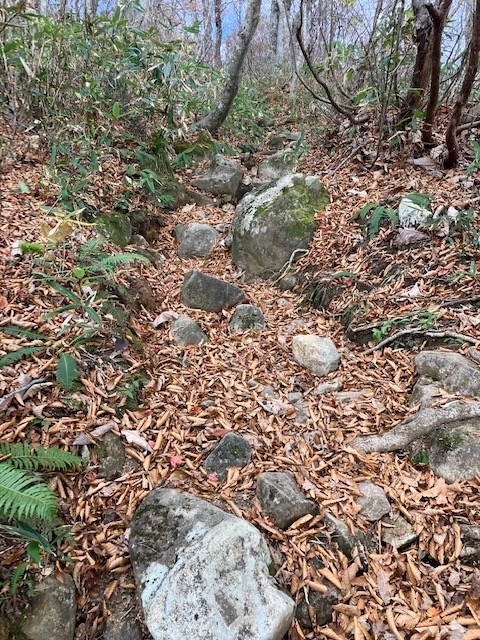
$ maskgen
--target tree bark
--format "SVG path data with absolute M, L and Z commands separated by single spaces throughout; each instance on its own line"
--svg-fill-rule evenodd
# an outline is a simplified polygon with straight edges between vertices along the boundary
M 415 40 L 417 48 L 415 63 L 410 86 L 405 99 L 404 105 L 400 114 L 399 123 L 401 125 L 412 119 L 415 109 L 418 109 L 422 103 L 431 75 L 431 56 L 433 24 L 430 14 L 427 7 L 429 0 L 412 0 L 412 6 L 415 16 Z
M 215 30 L 215 37 L 214 60 L 214 64 L 217 69 L 220 69 L 222 64 L 221 53 L 221 48 L 223 35 L 222 16 L 222 11 L 221 0 L 214 0 L 214 8 Z
M 441 0 L 439 4 L 438 8 L 431 5 L 427 5 L 433 24 L 433 30 L 431 52 L 431 74 L 429 98 L 427 105 L 425 118 L 422 129 L 422 142 L 425 144 L 432 144 L 433 125 L 437 110 L 438 104 L 440 84 L 441 66 L 441 53 L 442 37 L 446 20 L 453 0 Z
M 219 96 L 217 106 L 208 114 L 197 122 L 196 126 L 207 130 L 211 133 L 215 133 L 223 123 L 227 117 L 238 91 L 244 64 L 249 48 L 259 22 L 261 6 L 261 0 L 250 0 L 247 11 L 245 21 L 236 37 L 236 41 L 226 75 L 224 86 Z
M 457 164 L 459 156 L 459 148 L 457 138 L 457 128 L 460 122 L 464 106 L 469 98 L 476 74 L 480 55 L 480 0 L 476 0 L 472 29 L 472 34 L 469 48 L 468 59 L 464 77 L 459 93 L 452 112 L 446 134 L 447 156 L 444 163 L 445 168 L 451 168 Z

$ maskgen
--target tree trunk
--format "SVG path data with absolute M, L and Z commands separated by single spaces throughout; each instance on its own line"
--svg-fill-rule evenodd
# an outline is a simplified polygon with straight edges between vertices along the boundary
M 261 0 L 250 0 L 247 11 L 245 21 L 237 35 L 235 45 L 232 52 L 230 62 L 226 74 L 224 86 L 218 98 L 218 104 L 211 112 L 197 122 L 197 127 L 205 129 L 214 134 L 223 123 L 227 117 L 232 105 L 238 91 L 245 59 L 260 19 Z
M 427 7 L 429 0 L 412 0 L 412 5 L 415 16 L 415 40 L 417 48 L 415 63 L 409 90 L 405 99 L 404 105 L 400 114 L 399 123 L 401 126 L 406 122 L 411 120 L 414 114 L 414 110 L 419 108 L 422 103 L 424 96 L 431 74 L 431 56 L 433 23 Z
M 446 134 L 447 156 L 444 163 L 445 168 L 451 168 L 457 164 L 459 156 L 459 149 L 456 134 L 458 126 L 460 122 L 464 106 L 469 98 L 476 74 L 480 55 L 480 0 L 476 0 L 472 29 L 472 34 L 469 49 L 467 64 L 462 84 L 452 112 Z
M 429 99 L 427 105 L 425 118 L 422 130 L 422 142 L 425 144 L 432 144 L 433 125 L 437 110 L 440 86 L 441 64 L 441 55 L 442 37 L 445 24 L 452 1 L 453 0 L 441 0 L 439 4 L 438 8 L 431 5 L 427 5 L 433 24 L 433 29 L 431 53 L 431 75 Z
M 221 48 L 223 36 L 222 17 L 222 11 L 221 0 L 214 0 L 214 8 L 215 30 L 215 39 L 214 60 L 214 64 L 217 69 L 220 69 L 222 64 L 221 53 Z

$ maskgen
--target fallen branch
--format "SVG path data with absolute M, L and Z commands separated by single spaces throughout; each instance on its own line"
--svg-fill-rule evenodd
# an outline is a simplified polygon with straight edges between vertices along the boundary
M 416 328 L 408 328 L 397 332 L 393 335 L 386 338 L 373 347 L 370 348 L 365 351 L 365 355 L 368 355 L 372 353 L 376 350 L 380 349 L 403 336 L 410 335 L 422 335 L 426 337 L 439 338 L 448 338 L 459 339 L 472 344 L 479 344 L 480 340 L 471 337 L 460 333 L 449 331 L 434 331 L 426 329 Z
M 2 408 L 3 404 L 7 402 L 7 400 L 16 395 L 20 393 L 24 393 L 25 392 L 32 387 L 36 385 L 45 383 L 47 379 L 43 378 L 37 378 L 39 379 L 34 379 L 25 385 L 17 389 L 16 390 L 5 395 L 0 398 L 0 409 Z
M 431 433 L 436 427 L 455 422 L 480 417 L 480 402 L 469 403 L 461 401 L 454 401 L 441 408 L 429 408 L 421 410 L 384 434 L 358 437 L 351 443 L 351 447 L 368 452 L 380 452 L 395 451 L 405 449 L 411 442 Z

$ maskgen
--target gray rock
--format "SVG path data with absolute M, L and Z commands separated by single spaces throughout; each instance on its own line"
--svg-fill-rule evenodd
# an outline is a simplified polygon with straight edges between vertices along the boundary
M 304 424 L 308 421 L 309 415 L 309 407 L 300 393 L 293 392 L 288 394 L 288 400 L 296 410 L 296 414 L 295 421 L 300 424 Z
M 391 510 L 390 504 L 382 488 L 368 481 L 359 482 L 359 487 L 363 495 L 357 499 L 357 503 L 362 507 L 361 512 L 368 520 L 373 521 L 379 520 L 385 515 L 389 514 Z
M 251 192 L 244 196 L 236 208 L 230 232 L 232 258 L 236 265 L 244 270 L 247 278 L 261 277 L 268 278 L 277 275 L 292 258 L 299 258 L 308 247 L 316 228 L 315 211 L 325 208 L 330 199 L 324 187 L 316 178 L 307 177 L 302 174 L 286 175 L 272 185 Z
M 20 628 L 28 640 L 73 640 L 75 631 L 76 613 L 76 593 L 73 579 L 69 574 L 65 574 L 63 583 L 58 581 L 53 575 L 46 578 L 37 585 L 34 598 L 30 606 L 23 614 L 20 621 Z
M 230 330 L 232 333 L 249 331 L 249 330 L 258 332 L 265 327 L 266 323 L 262 312 L 257 306 L 249 304 L 239 304 L 236 308 L 230 320 L 229 325 Z
M 218 312 L 225 308 L 230 308 L 246 299 L 242 290 L 236 286 L 219 279 L 208 276 L 195 269 L 188 272 L 185 276 L 181 291 L 181 301 L 186 307 Z
M 287 273 L 276 283 L 278 288 L 282 291 L 289 291 L 293 289 L 297 284 L 297 278 L 295 274 L 291 274 Z
M 111 432 L 106 432 L 101 441 L 96 447 L 99 460 L 98 471 L 98 475 L 108 480 L 113 480 L 122 474 L 126 456 L 123 444 L 120 438 Z
M 298 141 L 300 136 L 298 134 L 294 134 L 290 132 L 282 132 L 272 136 L 269 140 L 267 145 L 269 149 L 274 150 L 278 150 L 282 149 L 287 144 Z
M 102 635 L 103 640 L 143 640 L 143 636 L 140 624 L 133 615 L 121 610 L 122 611 L 111 612 L 107 620 L 106 627 L 103 636 Z
M 381 521 L 387 525 L 387 526 L 383 528 L 382 537 L 382 541 L 387 544 L 394 545 L 398 550 L 402 550 L 414 542 L 415 542 L 418 536 L 413 530 L 411 525 L 401 516 L 397 516 L 395 519 L 385 518 Z
M 291 174 L 295 171 L 298 160 L 296 156 L 291 149 L 285 149 L 265 158 L 259 165 L 258 170 L 258 178 L 262 181 L 270 182 L 278 180 L 286 175 Z
M 295 336 L 292 341 L 292 351 L 295 361 L 314 375 L 319 376 L 323 376 L 338 368 L 340 358 L 339 353 L 334 344 L 330 339 L 310 334 Z
M 358 550 L 364 546 L 364 539 L 360 532 L 353 536 L 348 526 L 329 512 L 327 512 L 322 520 L 332 529 L 332 541 L 337 544 L 340 551 L 349 558 L 356 557 L 360 559 L 363 554 L 359 554 Z
M 214 246 L 219 236 L 218 232 L 212 226 L 202 223 L 192 222 L 186 225 L 177 225 L 175 230 L 177 239 L 180 243 L 178 250 L 178 256 L 183 259 L 187 259 L 195 257 L 206 257 Z
M 270 385 L 266 385 L 262 390 L 259 395 L 262 397 L 267 398 L 278 398 L 278 395 L 274 388 Z
M 314 502 L 306 498 L 297 487 L 291 474 L 283 472 L 263 472 L 258 477 L 256 494 L 262 508 L 263 512 L 274 520 L 276 526 L 281 529 L 286 529 L 294 522 L 305 515 L 319 512 Z
M 420 376 L 423 376 L 435 382 L 448 392 L 453 394 L 460 393 L 467 396 L 480 398 L 480 368 L 462 355 L 455 352 L 446 352 L 425 350 L 418 354 L 415 359 L 415 365 Z
M 217 154 L 207 172 L 201 177 L 192 182 L 195 186 L 214 195 L 222 195 L 224 194 L 233 196 L 236 194 L 243 177 L 243 171 L 240 165 L 233 161 L 219 154 Z
M 291 624 L 295 605 L 290 596 L 280 590 L 270 573 L 271 559 L 267 546 L 259 531 L 247 522 L 224 512 L 211 504 L 188 493 L 179 493 L 171 489 L 156 489 L 150 493 L 134 514 L 131 526 L 130 554 L 147 626 L 154 640 L 208 640 L 281 640 Z
M 181 316 L 172 323 L 172 335 L 174 343 L 179 346 L 185 346 L 190 344 L 199 345 L 208 342 L 208 337 L 201 329 L 197 322 L 187 316 Z
M 296 612 L 296 617 L 304 628 L 311 629 L 315 626 L 322 626 L 332 622 L 333 616 L 333 606 L 342 601 L 342 594 L 338 589 L 334 588 L 323 594 L 311 590 L 308 595 L 308 603 L 305 599 L 298 604 Z M 314 620 L 310 614 L 310 606 L 314 611 Z
M 244 438 L 237 434 L 232 432 L 225 435 L 215 447 L 205 460 L 204 467 L 207 473 L 216 473 L 219 480 L 226 480 L 229 467 L 243 467 L 250 461 L 252 450 L 251 444 Z
M 463 564 L 467 564 L 473 566 L 480 566 L 480 526 L 476 525 L 469 525 L 461 524 L 460 529 L 462 540 L 462 549 L 460 555 Z
M 336 378 L 330 383 L 321 383 L 315 387 L 314 392 L 315 396 L 320 396 L 325 395 L 329 393 L 334 392 L 341 390 L 342 386 L 342 382 L 341 378 Z
M 480 475 L 480 418 L 466 420 L 459 424 L 446 424 L 433 430 L 428 439 L 426 450 L 429 466 L 437 475 L 444 478 L 447 483 L 470 479 Z

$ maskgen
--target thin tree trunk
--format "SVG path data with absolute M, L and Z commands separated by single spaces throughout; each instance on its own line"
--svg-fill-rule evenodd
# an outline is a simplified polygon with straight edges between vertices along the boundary
M 214 60 L 214 64 L 217 69 L 220 69 L 222 64 L 221 53 L 221 48 L 223 36 L 222 11 L 221 0 L 214 0 L 214 8 L 215 30 L 215 37 Z
M 469 48 L 468 59 L 464 77 L 459 93 L 452 112 L 446 134 L 447 156 L 444 163 L 445 168 L 451 168 L 457 164 L 459 156 L 459 148 L 457 138 L 457 128 L 460 122 L 464 106 L 469 98 L 475 78 L 479 61 L 480 53 L 480 0 L 476 0 L 472 29 L 472 34 Z
M 219 96 L 217 106 L 208 114 L 197 122 L 197 127 L 205 129 L 212 133 L 216 132 L 223 123 L 227 117 L 238 91 L 244 64 L 249 48 L 259 22 L 261 6 L 261 0 L 250 0 L 247 11 L 245 21 L 240 30 L 237 36 L 231 59 L 226 74 L 224 86 Z
M 445 24 L 452 1 L 453 0 L 442 0 L 437 8 L 431 5 L 427 5 L 433 24 L 432 46 L 431 53 L 431 75 L 429 99 L 427 105 L 425 118 L 422 129 L 422 142 L 425 144 L 432 144 L 433 125 L 437 110 L 440 86 L 441 64 L 441 55 L 442 37 Z
M 431 56 L 433 23 L 427 7 L 429 0 L 412 0 L 412 5 L 415 16 L 415 39 L 417 50 L 414 68 L 411 81 L 399 119 L 400 126 L 411 120 L 415 109 L 418 109 L 422 103 L 431 75 Z

